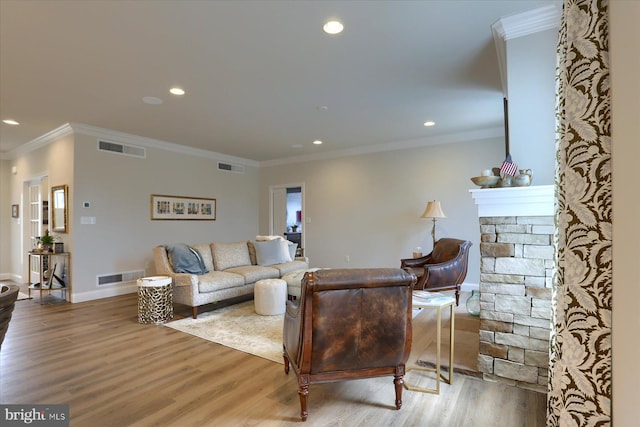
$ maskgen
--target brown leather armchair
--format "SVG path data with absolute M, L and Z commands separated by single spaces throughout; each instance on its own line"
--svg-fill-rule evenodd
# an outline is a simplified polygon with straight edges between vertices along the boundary
M 405 365 L 410 353 L 412 338 L 412 288 L 416 281 L 416 276 L 405 270 L 388 268 L 384 269 L 329 269 L 306 273 L 302 281 L 300 298 L 294 301 L 287 301 L 283 332 L 284 364 L 285 374 L 292 366 L 297 376 L 302 420 L 307 420 L 307 398 L 310 383 L 328 382 L 393 375 L 395 387 L 395 406 L 399 410 L 402 404 L 402 391 Z
M 418 278 L 415 288 L 428 291 L 455 290 L 456 306 L 459 302 L 460 286 L 467 274 L 469 249 L 472 245 L 471 241 L 448 238 L 443 238 L 437 241 L 431 253 L 419 258 L 401 259 L 401 268 L 409 268 L 415 273 Z

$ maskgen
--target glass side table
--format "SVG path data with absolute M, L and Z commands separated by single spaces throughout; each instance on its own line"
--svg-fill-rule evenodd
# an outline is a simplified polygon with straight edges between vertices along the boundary
M 413 308 L 433 309 L 437 310 L 436 342 L 436 359 L 435 368 L 424 367 L 416 365 L 408 368 L 405 372 L 416 371 L 422 371 L 435 372 L 435 381 L 436 387 L 432 389 L 414 386 L 409 384 L 405 375 L 404 387 L 408 390 L 434 394 L 439 394 L 440 390 L 440 383 L 441 379 L 447 383 L 452 385 L 453 375 L 454 343 L 455 307 L 455 298 L 441 293 L 413 290 L 412 303 Z M 450 313 L 450 337 L 449 360 L 449 370 L 448 377 L 444 376 L 441 371 L 441 346 L 442 324 L 442 309 L 449 307 Z

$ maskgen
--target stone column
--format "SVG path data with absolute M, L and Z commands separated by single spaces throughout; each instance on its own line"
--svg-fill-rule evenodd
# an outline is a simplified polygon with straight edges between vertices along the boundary
M 501 216 L 501 217 L 480 217 L 481 241 L 480 245 L 481 259 L 480 292 L 480 349 L 478 359 L 478 368 L 486 380 L 503 382 L 519 387 L 542 392 L 547 391 L 551 321 L 552 278 L 554 271 L 554 250 L 552 244 L 554 229 L 553 216 Z

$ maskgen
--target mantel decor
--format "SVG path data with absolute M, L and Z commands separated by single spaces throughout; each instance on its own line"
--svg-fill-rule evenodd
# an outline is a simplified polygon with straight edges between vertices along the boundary
M 157 195 L 151 194 L 151 220 L 216 220 L 216 199 L 193 197 L 186 197 L 162 195 Z

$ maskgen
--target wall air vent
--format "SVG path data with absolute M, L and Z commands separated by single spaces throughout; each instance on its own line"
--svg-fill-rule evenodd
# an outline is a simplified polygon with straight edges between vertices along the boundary
M 139 270 L 137 271 L 133 271 L 100 275 L 96 277 L 96 283 L 98 286 L 111 285 L 134 281 L 145 276 L 144 270 Z
M 146 152 L 145 148 L 117 143 L 102 140 L 98 140 L 98 151 L 105 151 L 117 154 L 119 154 L 142 158 L 146 158 Z
M 218 162 L 218 169 L 221 170 L 231 172 L 244 174 L 244 166 L 240 165 L 232 164 L 228 163 Z

